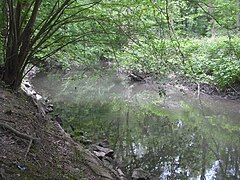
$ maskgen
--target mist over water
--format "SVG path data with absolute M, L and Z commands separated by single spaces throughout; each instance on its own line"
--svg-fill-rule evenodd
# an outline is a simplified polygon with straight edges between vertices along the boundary
M 209 96 L 200 96 L 200 99 L 193 93 L 186 91 L 182 91 L 182 87 L 158 84 L 151 81 L 147 83 L 135 82 L 130 82 L 126 74 L 117 74 L 114 72 L 87 72 L 85 73 L 77 71 L 67 75 L 50 75 L 38 74 L 33 80 L 34 87 L 42 94 L 50 98 L 53 102 L 55 106 L 55 113 L 59 113 L 65 120 L 64 128 L 77 137 L 80 133 L 96 142 L 105 139 L 109 140 L 115 152 L 116 159 L 121 167 L 130 176 L 133 169 L 140 167 L 151 174 L 151 179 L 199 179 L 204 176 L 207 179 L 239 179 L 240 151 L 240 104 L 237 102 Z M 159 96 L 159 85 L 166 90 L 166 96 Z M 70 125 L 75 127 L 74 131 L 71 130 Z

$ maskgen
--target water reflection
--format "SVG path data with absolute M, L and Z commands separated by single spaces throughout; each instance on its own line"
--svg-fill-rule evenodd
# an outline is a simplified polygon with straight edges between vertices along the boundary
M 83 135 L 96 141 L 107 138 L 111 143 L 116 153 L 116 158 L 129 177 L 133 169 L 141 167 L 152 175 L 151 179 L 240 179 L 239 165 L 240 163 L 240 138 L 239 112 L 237 111 L 218 111 L 218 109 L 229 106 L 230 102 L 218 102 L 217 108 L 208 104 L 214 104 L 215 100 L 207 99 L 202 99 L 201 103 L 197 100 L 188 96 L 179 96 L 180 92 L 170 94 L 166 97 L 159 97 L 155 87 L 145 84 L 129 84 L 127 80 L 120 76 L 105 77 L 101 76 L 87 77 L 73 81 L 68 79 L 64 80 L 58 77 L 37 76 L 34 80 L 34 85 L 43 93 L 52 97 L 56 107 L 56 111 L 62 114 L 66 120 L 65 128 L 76 136 Z M 75 127 L 74 132 L 69 126 Z

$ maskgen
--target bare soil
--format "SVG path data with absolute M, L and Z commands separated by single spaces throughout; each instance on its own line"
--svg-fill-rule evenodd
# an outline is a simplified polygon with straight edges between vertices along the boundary
M 12 180 L 13 179 L 84 179 L 119 179 L 111 170 L 104 166 L 102 162 L 82 145 L 75 142 L 70 137 L 61 127 L 58 122 L 47 120 L 41 116 L 30 97 L 26 96 L 23 92 L 11 92 L 1 85 L 0 86 L 0 179 Z
M 173 85 L 177 85 L 178 84 L 183 86 L 192 92 L 195 92 L 200 93 L 204 95 L 208 95 L 220 98 L 222 98 L 230 100 L 240 100 L 240 82 L 236 82 L 232 85 L 230 85 L 227 87 L 226 87 L 223 89 L 218 88 L 216 85 L 204 83 L 197 83 L 194 81 L 188 78 L 176 75 L 169 75 L 169 77 L 167 77 L 169 84 Z

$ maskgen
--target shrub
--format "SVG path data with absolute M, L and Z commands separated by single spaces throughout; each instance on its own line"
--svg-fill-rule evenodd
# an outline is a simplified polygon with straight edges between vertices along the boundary
M 218 85 L 220 88 L 224 88 L 238 81 L 239 81 L 240 69 L 240 63 L 239 59 L 240 51 L 240 38 L 236 37 L 233 39 L 229 39 L 226 37 L 221 37 L 214 40 L 205 38 L 203 39 L 190 39 L 182 46 L 182 50 L 185 56 L 186 60 L 186 64 L 182 67 L 182 71 L 188 76 L 192 76 L 195 80 L 199 80 Z

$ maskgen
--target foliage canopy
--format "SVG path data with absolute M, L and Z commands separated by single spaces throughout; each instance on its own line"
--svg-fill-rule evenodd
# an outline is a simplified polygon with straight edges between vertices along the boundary
M 112 57 L 124 68 L 140 71 L 165 74 L 172 71 L 185 75 L 193 77 L 195 81 L 212 81 L 221 87 L 225 87 L 230 84 L 239 81 L 239 51 L 237 47 L 239 43 L 237 36 L 239 29 L 239 0 L 218 0 L 214 1 L 210 0 L 165 0 L 158 1 L 146 0 L 142 1 L 134 0 L 111 1 L 107 0 L 55 0 L 51 1 L 33 0 L 4 0 L 0 2 L 1 39 L 0 43 L 1 49 L 1 62 L 3 66 L 2 80 L 12 88 L 18 88 L 25 73 L 28 63 L 37 64 L 40 60 L 45 60 L 54 55 L 60 59 L 73 59 L 85 63 L 93 63 L 104 57 Z M 205 40 L 212 37 L 207 46 Z

